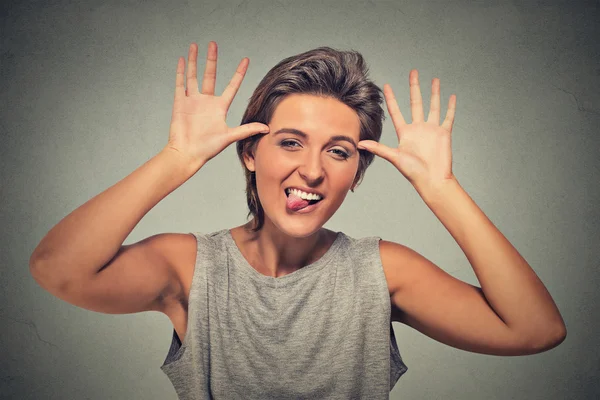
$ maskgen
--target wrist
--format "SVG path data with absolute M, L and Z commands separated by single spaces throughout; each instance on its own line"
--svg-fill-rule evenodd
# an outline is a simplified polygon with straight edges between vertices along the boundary
M 186 179 L 194 175 L 205 163 L 200 160 L 194 160 L 172 147 L 166 146 L 159 152 L 159 156 L 164 159 L 176 170 L 178 174 L 185 175 Z
M 459 182 L 454 175 L 450 176 L 452 177 L 441 180 L 433 182 L 422 182 L 413 185 L 423 200 L 428 204 L 436 202 L 441 200 L 445 197 L 447 192 L 455 189 L 460 186 Z

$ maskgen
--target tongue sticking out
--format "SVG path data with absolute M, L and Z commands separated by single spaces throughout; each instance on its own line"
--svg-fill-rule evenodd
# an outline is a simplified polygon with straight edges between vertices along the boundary
M 291 192 L 287 198 L 287 207 L 293 211 L 297 211 L 304 208 L 309 205 L 309 201 L 301 198 L 292 193 Z

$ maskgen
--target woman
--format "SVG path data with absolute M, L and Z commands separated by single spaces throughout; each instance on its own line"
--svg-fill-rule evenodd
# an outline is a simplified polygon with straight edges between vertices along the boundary
M 104 313 L 130 313 L 153 310 L 167 314 L 174 326 L 171 348 L 161 369 L 169 376 L 180 398 L 385 398 L 406 369 L 396 345 L 391 321 L 402 322 L 445 344 L 468 351 L 505 356 L 538 353 L 557 346 L 566 337 L 566 328 L 554 301 L 529 265 L 462 189 L 451 169 L 451 134 L 457 98 L 451 95 L 446 117 L 440 126 L 440 79 L 432 80 L 431 109 L 425 122 L 417 70 L 409 72 L 412 123 L 406 124 L 388 84 L 382 90 L 400 143 L 396 149 L 379 144 L 384 116 L 379 88 L 367 79 L 367 69 L 360 54 L 323 47 L 284 59 L 270 71 L 255 90 L 240 127 L 228 128 L 225 116 L 245 74 L 249 62 L 245 57 L 221 96 L 215 96 L 217 45 L 210 41 L 201 91 L 197 81 L 197 44 L 190 45 L 186 80 L 184 58 L 178 60 L 174 104 L 168 144 L 153 158 L 124 179 L 79 207 L 51 229 L 31 255 L 31 274 L 44 289 L 73 305 Z M 408 180 L 464 251 L 482 287 L 477 287 L 455 279 L 421 255 L 403 245 L 373 237 L 356 239 L 322 227 L 362 179 L 375 154 L 390 162 Z M 158 234 L 128 246 L 121 244 L 146 213 L 234 141 L 246 176 L 248 205 L 253 219 L 245 225 L 206 234 Z

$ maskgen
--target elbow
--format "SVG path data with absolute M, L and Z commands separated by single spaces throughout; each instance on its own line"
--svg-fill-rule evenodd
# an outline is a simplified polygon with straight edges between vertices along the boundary
M 557 334 L 552 347 L 555 347 L 562 343 L 566 338 L 567 334 L 566 326 L 562 323 L 557 330 Z
M 35 259 L 32 257 L 29 263 L 29 268 L 30 274 L 40 287 L 53 294 L 59 289 L 62 290 L 65 286 L 65 280 L 56 270 L 53 265 L 46 261 L 41 259 Z
M 42 250 L 38 246 L 33 252 L 30 256 L 29 261 L 29 271 L 35 278 L 42 269 L 41 265 L 42 263 L 46 264 L 45 260 L 47 260 L 47 252 Z
M 546 335 L 542 338 L 538 338 L 531 347 L 530 345 L 531 354 L 539 353 L 547 351 L 552 349 L 556 347 L 562 343 L 566 339 L 567 333 L 566 327 L 563 323 L 551 330 L 547 330 L 553 333 Z
M 40 274 L 40 268 L 41 270 L 39 258 L 35 257 L 35 253 L 30 257 L 29 262 L 29 271 L 30 273 L 36 281 L 38 281 L 38 277 Z
M 41 287 L 47 290 L 48 286 L 47 281 L 48 280 L 47 276 L 46 267 L 42 267 L 41 262 L 36 260 L 32 257 L 29 262 L 29 270 L 30 274 L 37 283 Z

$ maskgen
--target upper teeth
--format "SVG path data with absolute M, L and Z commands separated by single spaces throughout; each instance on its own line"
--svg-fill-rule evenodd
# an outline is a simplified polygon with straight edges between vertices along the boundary
M 320 200 L 321 196 L 317 194 L 312 194 L 301 191 L 297 189 L 286 189 L 287 193 L 293 193 L 293 194 L 306 200 Z

